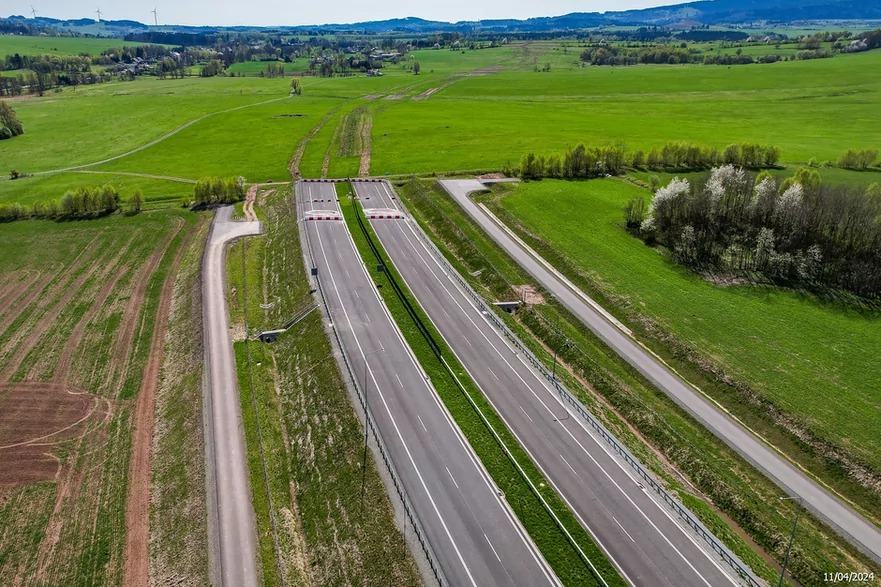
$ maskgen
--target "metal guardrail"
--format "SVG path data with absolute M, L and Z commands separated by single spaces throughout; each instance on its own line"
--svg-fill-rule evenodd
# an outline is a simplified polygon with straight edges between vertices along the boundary
M 474 301 L 493 325 L 509 340 L 550 383 L 559 396 L 574 409 L 577 414 L 588 424 L 675 513 L 731 568 L 744 583 L 750 587 L 764 587 L 751 570 L 714 535 L 702 522 L 662 485 L 655 478 L 623 444 L 597 420 L 571 392 L 557 380 L 547 368 L 534 354 L 531 349 L 525 346 L 496 313 L 458 272 L 414 220 L 416 227 L 415 233 L 462 288 Z M 399 197 L 398 202 L 403 206 Z
M 395 468 L 389 456 L 382 437 L 379 433 L 373 416 L 365 397 L 364 391 L 359 384 L 350 359 L 331 315 L 319 274 L 315 274 L 314 277 L 319 295 L 326 314 L 330 319 L 330 324 L 348 374 L 365 415 L 365 424 L 373 434 L 378 450 L 409 522 L 419 543 L 430 569 L 440 587 L 446 587 L 448 583 L 419 522 L 413 507 L 399 478 Z M 309 265 L 307 269 L 316 268 L 314 253 L 311 242 L 308 236 L 308 231 L 302 229 L 301 234 L 306 244 Z M 296 209 L 299 216 L 299 202 L 295 190 Z

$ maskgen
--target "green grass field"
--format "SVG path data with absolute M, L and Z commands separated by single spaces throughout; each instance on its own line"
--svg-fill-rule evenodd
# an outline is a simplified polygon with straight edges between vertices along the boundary
M 374 125 L 374 172 L 381 174 L 498 168 L 508 162 L 516 164 L 530 150 L 548 153 L 559 152 L 581 141 L 605 144 L 621 142 L 632 148 L 649 148 L 674 139 L 720 146 L 735 142 L 759 142 L 780 146 L 784 162 L 805 162 L 812 158 L 835 160 L 847 148 L 871 148 L 881 144 L 881 130 L 874 116 L 881 101 L 881 83 L 873 73 L 881 64 L 881 51 L 820 60 L 728 67 L 696 65 L 684 66 L 591 67 L 553 70 L 549 73 L 514 71 L 462 78 L 424 102 L 405 101 L 378 112 Z M 489 54 L 507 49 L 474 52 Z
M 136 46 L 144 43 L 126 41 L 112 38 L 62 37 L 11 35 L 2 34 L 0 38 L 0 55 L 11 55 L 17 53 L 23 55 L 78 55 L 82 54 L 97 55 L 106 50 L 126 46 Z
M 260 76 L 261 72 L 265 72 L 268 62 L 263 61 L 246 61 L 248 62 L 233 63 L 227 70 L 230 74 L 249 76 Z M 306 58 L 298 58 L 289 63 L 281 62 L 285 69 L 285 75 L 289 76 L 296 73 L 307 71 L 309 67 L 309 60 Z
M 635 326 L 648 319 L 664 333 L 669 333 L 699 355 L 711 366 L 756 391 L 819 436 L 872 466 L 877 471 L 881 470 L 881 444 L 877 424 L 881 417 L 881 365 L 874 359 L 881 350 L 881 315 L 822 301 L 808 295 L 765 288 L 714 285 L 643 244 L 623 228 L 623 206 L 634 197 L 649 197 L 646 191 L 619 180 L 598 180 L 585 182 L 542 181 L 524 184 L 500 200 L 501 207 L 523 223 L 523 228 L 565 257 L 589 284 L 604 295 Z

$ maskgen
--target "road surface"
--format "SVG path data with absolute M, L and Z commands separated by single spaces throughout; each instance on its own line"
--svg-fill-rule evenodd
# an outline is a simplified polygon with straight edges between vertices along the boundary
M 567 408 L 545 379 L 491 323 L 429 245 L 420 238 L 420 228 L 409 220 L 389 219 L 390 214 L 375 213 L 371 223 L 398 271 L 463 365 L 512 432 L 622 574 L 633 585 L 717 586 L 738 584 L 719 557 L 702 549 L 698 538 L 680 526 L 672 512 L 654 500 L 625 463 L 616 458 L 607 443 Z M 402 210 L 393 192 L 385 182 L 361 182 L 353 184 L 364 207 L 369 210 Z
M 203 314 L 205 345 L 205 365 L 203 379 L 206 407 L 206 459 L 208 464 L 209 524 L 211 536 L 212 583 L 221 587 L 256 587 L 258 583 L 256 556 L 256 528 L 250 490 L 235 363 L 229 327 L 225 289 L 225 247 L 233 240 L 260 232 L 260 222 L 231 222 L 232 206 L 217 209 L 203 261 Z
M 500 495 L 441 402 L 388 313 L 354 245 L 345 223 L 341 219 L 333 220 L 340 212 L 333 183 L 301 182 L 297 184 L 298 215 L 325 302 L 354 374 L 368 399 L 368 406 L 398 477 L 449 585 L 461 586 L 521 585 L 525 586 L 556 585 L 558 581 Z
M 789 495 L 800 498 L 804 506 L 869 557 L 881 564 L 881 530 L 812 478 L 696 389 L 679 377 L 653 354 L 639 344 L 592 300 L 568 281 L 483 208 L 471 201 L 469 195 L 487 188 L 477 180 L 444 180 L 439 183 L 493 240 L 608 346 L 704 426 L 762 472 Z

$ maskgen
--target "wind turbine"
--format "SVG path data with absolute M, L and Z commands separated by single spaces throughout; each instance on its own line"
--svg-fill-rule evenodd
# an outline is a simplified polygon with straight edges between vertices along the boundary
M 35 20 L 37 17 L 37 13 L 33 5 L 30 5 L 32 14 L 32 16 Z
M 156 7 L 154 7 L 154 8 L 152 11 L 153 17 L 154 15 L 154 25 L 157 26 L 158 26 L 158 12 Z
M 97 17 L 98 22 L 100 23 L 101 21 L 102 13 L 99 7 L 96 11 Z

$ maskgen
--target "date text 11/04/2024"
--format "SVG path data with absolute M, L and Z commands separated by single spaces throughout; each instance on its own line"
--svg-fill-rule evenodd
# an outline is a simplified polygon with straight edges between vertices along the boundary
M 824 581 L 830 583 L 869 583 L 874 581 L 875 577 L 874 573 L 868 572 L 826 572 L 824 575 Z

